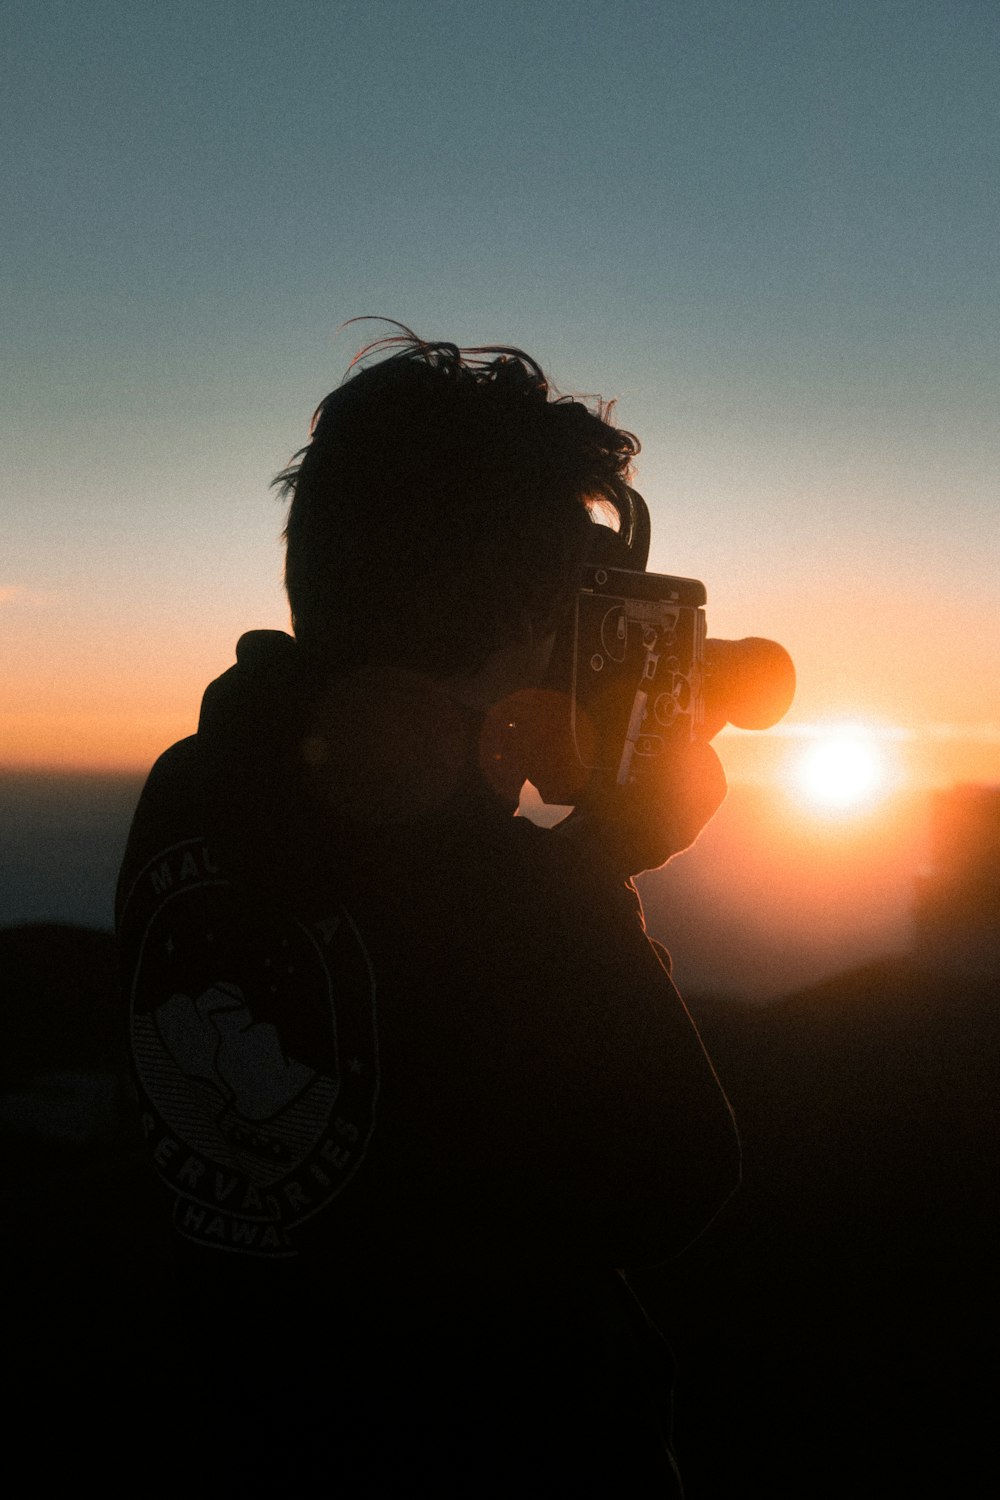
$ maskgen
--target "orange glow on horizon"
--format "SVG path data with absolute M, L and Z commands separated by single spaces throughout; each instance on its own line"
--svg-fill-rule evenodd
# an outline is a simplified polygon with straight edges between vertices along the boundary
M 1 713 L 0 769 L 92 773 L 130 773 L 149 769 L 162 752 L 178 740 L 195 732 L 201 695 L 194 687 L 156 682 L 140 694 L 120 694 L 113 707 L 96 700 L 92 709 L 81 711 L 77 702 L 41 706 L 39 694 L 31 706 Z M 852 805 L 844 793 L 844 810 L 858 813 L 900 790 L 918 791 L 960 784 L 1000 785 L 1000 734 L 994 729 L 930 726 L 910 731 L 866 726 L 863 732 L 884 762 L 882 793 L 873 786 L 869 800 Z M 822 815 L 821 796 L 810 797 L 799 781 L 803 761 L 844 728 L 836 724 L 789 724 L 764 732 L 727 730 L 715 741 L 730 783 L 768 785 L 784 792 L 804 812 Z M 163 699 L 155 701 L 155 689 L 164 686 Z
M 113 774 L 147 771 L 169 745 L 195 731 L 190 712 L 181 717 L 158 714 L 121 712 L 66 715 L 29 713 L 7 717 L 0 749 L 0 769 L 35 772 Z

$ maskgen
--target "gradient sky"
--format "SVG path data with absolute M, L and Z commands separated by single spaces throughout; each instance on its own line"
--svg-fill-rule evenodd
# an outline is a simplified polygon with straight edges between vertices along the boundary
M 339 379 L 366 330 L 337 328 L 355 314 L 385 313 L 431 338 L 523 344 L 564 389 L 619 397 L 618 420 L 643 439 L 638 481 L 653 513 L 652 567 L 705 580 L 713 635 L 768 634 L 786 643 L 798 665 L 800 692 L 784 736 L 729 736 L 724 756 L 733 774 L 756 775 L 813 726 L 848 716 L 881 725 L 918 781 L 1000 780 L 1000 427 L 997 402 L 1000 359 L 1000 6 L 973 0 L 932 3 L 591 3 L 587 0 L 276 0 L 272 3 L 5 0 L 0 9 L 4 230 L 3 540 L 0 560 L 2 763 L 140 767 L 195 724 L 202 687 L 228 664 L 243 629 L 288 624 L 280 581 L 282 512 L 267 483 L 305 439 L 313 406 Z

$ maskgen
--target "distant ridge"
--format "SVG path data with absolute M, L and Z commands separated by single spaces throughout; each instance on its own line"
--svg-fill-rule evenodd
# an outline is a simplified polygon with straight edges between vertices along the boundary
M 674 1346 L 680 1372 L 677 1413 L 679 1451 L 691 1500 L 750 1493 L 747 1474 L 759 1474 L 762 1492 L 777 1498 L 979 1493 L 977 1475 L 989 1458 L 993 1395 L 982 1371 L 994 1368 L 1000 1343 L 995 1315 L 995 1249 L 999 1220 L 997 1163 L 1000 1012 L 997 984 L 948 978 L 905 956 L 889 956 L 859 965 L 761 1006 L 696 999 L 690 1005 L 735 1112 L 743 1144 L 744 1184 L 712 1228 L 672 1266 L 638 1277 L 639 1289 Z

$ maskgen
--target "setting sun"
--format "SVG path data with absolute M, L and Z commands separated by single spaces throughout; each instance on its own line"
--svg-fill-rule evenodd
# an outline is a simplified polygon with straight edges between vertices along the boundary
M 836 815 L 860 810 L 876 801 L 887 791 L 889 778 L 885 754 L 872 734 L 853 725 L 831 730 L 802 753 L 794 768 L 795 783 L 801 795 L 817 810 Z

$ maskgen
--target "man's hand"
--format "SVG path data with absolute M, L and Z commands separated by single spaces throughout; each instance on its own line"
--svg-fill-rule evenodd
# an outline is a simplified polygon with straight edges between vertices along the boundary
M 610 863 L 625 877 L 661 867 L 672 857 L 690 846 L 724 800 L 727 788 L 725 774 L 717 754 L 708 743 L 697 741 L 669 752 L 658 761 L 656 775 L 622 787 L 610 781 L 593 782 L 578 799 L 573 812 L 557 827 L 561 836 L 573 840 L 594 857 Z

